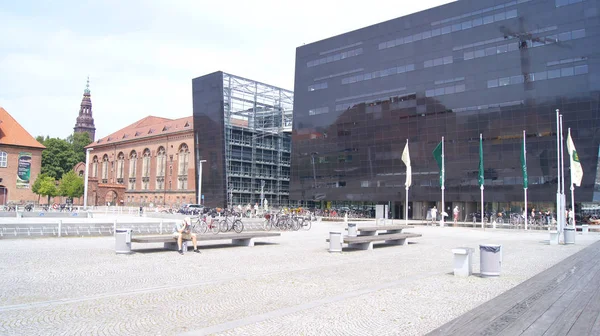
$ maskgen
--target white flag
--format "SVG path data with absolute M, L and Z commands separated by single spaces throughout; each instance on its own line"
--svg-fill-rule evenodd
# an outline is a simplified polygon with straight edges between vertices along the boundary
M 412 183 L 412 175 L 410 158 L 409 153 L 408 140 L 402 155 L 402 160 L 405 164 L 407 168 L 406 173 L 406 180 L 405 185 L 406 187 L 410 187 Z
M 568 152 L 570 159 L 571 179 L 571 183 L 572 183 L 579 187 L 581 184 L 583 173 L 582 167 L 576 150 L 570 134 L 570 129 L 569 129 L 567 141 L 567 146 Z

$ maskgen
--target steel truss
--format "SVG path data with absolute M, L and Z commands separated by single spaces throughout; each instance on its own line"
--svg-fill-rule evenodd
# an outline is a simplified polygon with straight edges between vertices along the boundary
M 268 200 L 269 206 L 288 206 L 290 176 L 292 112 L 293 106 L 293 92 L 240 77 L 223 73 L 224 122 L 226 170 L 227 202 L 229 207 L 259 203 L 264 199 Z

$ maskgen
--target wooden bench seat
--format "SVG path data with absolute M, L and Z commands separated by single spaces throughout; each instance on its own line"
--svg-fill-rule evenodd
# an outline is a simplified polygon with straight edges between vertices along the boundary
M 422 237 L 422 234 L 410 233 L 394 233 L 390 234 L 372 235 L 355 236 L 357 237 L 348 236 L 344 236 L 342 243 L 347 244 L 349 248 L 354 248 L 364 250 L 373 250 L 373 243 L 377 241 L 383 241 L 388 244 L 397 245 L 405 245 L 406 239 L 411 238 Z M 331 239 L 326 239 L 327 243 Z
M 205 241 L 226 240 L 231 239 L 233 245 L 248 246 L 254 246 L 253 238 L 273 237 L 280 236 L 280 233 L 268 232 L 254 232 L 250 233 L 227 233 L 213 234 L 197 235 L 197 242 Z M 166 235 L 162 235 L 134 236 L 130 239 L 132 243 L 164 243 L 165 249 L 178 250 L 177 239 L 171 234 Z M 183 241 L 192 241 L 187 239 Z

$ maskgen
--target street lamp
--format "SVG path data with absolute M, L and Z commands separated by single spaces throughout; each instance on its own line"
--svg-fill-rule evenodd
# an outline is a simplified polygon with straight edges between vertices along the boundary
M 202 196 L 201 192 L 202 186 L 202 171 L 203 163 L 208 161 L 206 160 L 199 160 L 198 171 L 198 189 L 197 204 L 202 204 Z
M 89 162 L 90 152 L 94 149 L 92 148 L 87 148 L 86 153 L 86 160 L 85 171 L 84 190 L 84 202 L 83 206 L 85 211 L 87 208 L 88 188 L 89 168 Z

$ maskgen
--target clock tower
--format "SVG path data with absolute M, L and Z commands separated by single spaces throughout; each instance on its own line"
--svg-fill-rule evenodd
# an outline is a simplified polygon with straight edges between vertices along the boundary
M 87 132 L 92 142 L 95 141 L 95 129 L 94 120 L 92 114 L 92 107 L 91 98 L 89 87 L 89 76 L 87 80 L 86 88 L 84 92 L 79 112 L 74 129 L 74 133 L 80 133 Z

